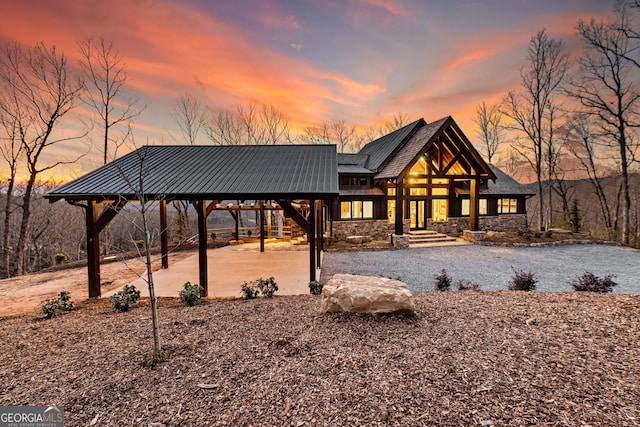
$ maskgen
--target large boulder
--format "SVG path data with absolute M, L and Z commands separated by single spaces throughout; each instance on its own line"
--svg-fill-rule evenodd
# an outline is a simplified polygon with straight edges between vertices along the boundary
M 394 313 L 415 314 L 415 308 L 412 295 L 407 285 L 400 281 L 394 279 L 344 274 L 336 274 L 323 286 L 321 308 L 323 312 L 346 312 L 375 314 L 380 313 Z

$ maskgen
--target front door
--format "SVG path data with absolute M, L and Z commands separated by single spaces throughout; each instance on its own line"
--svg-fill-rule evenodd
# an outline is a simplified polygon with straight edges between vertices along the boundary
M 427 219 L 426 210 L 427 205 L 426 200 L 410 200 L 410 229 L 427 229 L 427 224 L 426 217 Z

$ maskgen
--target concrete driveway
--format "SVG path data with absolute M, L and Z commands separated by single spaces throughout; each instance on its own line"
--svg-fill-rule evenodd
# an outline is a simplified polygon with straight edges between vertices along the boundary
M 309 279 L 309 257 L 308 246 L 294 246 L 287 242 L 265 243 L 265 252 L 259 252 L 259 242 L 208 250 L 208 289 L 209 297 L 241 297 L 240 289 L 243 282 L 273 276 L 279 288 L 276 295 L 292 295 L 309 293 L 308 285 Z M 169 254 L 169 269 L 155 271 L 152 276 L 157 297 L 177 297 L 185 282 L 199 283 L 198 253 L 172 264 Z M 144 293 L 148 283 L 141 278 L 131 284 Z M 119 290 L 119 288 L 103 296 L 107 297 Z

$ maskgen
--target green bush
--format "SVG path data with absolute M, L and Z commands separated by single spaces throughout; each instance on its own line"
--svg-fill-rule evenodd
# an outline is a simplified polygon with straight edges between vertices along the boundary
M 517 270 L 509 285 L 509 290 L 534 291 L 536 288 L 536 283 L 539 281 L 534 277 L 534 273 L 528 272 L 523 271 L 525 270 Z
M 480 290 L 480 288 L 479 284 L 466 281 L 458 280 L 457 285 L 458 290 L 462 291 L 469 290 Z
M 68 259 L 67 255 L 63 253 L 58 253 L 54 255 L 54 261 L 56 265 L 62 264 L 62 263 L 67 261 Z
M 123 289 L 110 297 L 110 302 L 111 300 L 113 310 L 117 312 L 124 312 L 128 311 L 131 306 L 137 302 L 140 297 L 140 291 L 136 289 L 134 285 L 125 285 Z
M 450 289 L 452 282 L 452 278 L 447 274 L 446 269 L 442 269 L 440 274 L 435 276 L 435 284 L 434 289 L 438 291 L 447 291 Z
M 613 288 L 618 284 L 612 280 L 613 275 L 608 275 L 603 278 L 601 278 L 589 272 L 585 272 L 581 277 L 579 277 L 571 283 L 572 287 L 576 291 L 597 292 L 606 293 L 612 292 Z
M 218 235 L 214 232 L 212 232 L 211 234 L 210 232 L 210 237 L 212 240 L 216 240 L 217 236 Z
M 259 293 L 259 291 L 257 288 L 255 280 L 254 282 L 244 282 L 241 287 L 241 292 L 243 300 L 244 299 L 252 299 L 257 297 Z
M 272 297 L 278 289 L 278 286 L 273 277 L 270 277 L 267 279 L 260 278 L 254 281 L 250 282 L 243 282 L 241 289 L 242 299 L 252 299 L 257 297 L 259 293 L 268 298 Z
M 278 289 L 277 283 L 275 282 L 274 277 L 269 277 L 268 279 L 264 279 L 260 278 L 257 282 L 257 287 L 264 297 L 271 298 Z
M 193 306 L 197 303 L 201 296 L 201 293 L 203 289 L 199 284 L 191 284 L 189 281 L 184 284 L 183 290 L 180 291 L 179 296 L 181 301 L 188 306 Z
M 323 285 L 321 282 L 317 281 L 310 281 L 308 285 L 311 294 L 314 295 L 319 295 L 322 293 Z
M 75 307 L 70 297 L 70 292 L 66 291 L 61 291 L 58 297 L 44 300 L 41 304 L 41 311 L 44 316 L 48 319 L 56 316 L 61 313 L 70 311 Z
M 135 242 L 135 244 L 138 250 L 141 250 L 145 248 L 145 241 L 141 239 Z

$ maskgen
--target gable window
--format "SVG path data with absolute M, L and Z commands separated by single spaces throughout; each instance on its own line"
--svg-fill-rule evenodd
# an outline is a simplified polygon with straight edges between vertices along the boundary
M 373 219 L 373 201 L 341 201 L 341 219 Z
M 461 216 L 469 216 L 470 214 L 470 200 L 468 199 L 462 199 L 461 202 Z M 487 215 L 487 199 L 482 198 L 480 199 L 479 200 L 479 210 L 478 214 L 481 215 Z
M 498 199 L 498 213 L 516 213 L 518 212 L 517 205 L 517 199 L 505 198 L 503 199 Z

